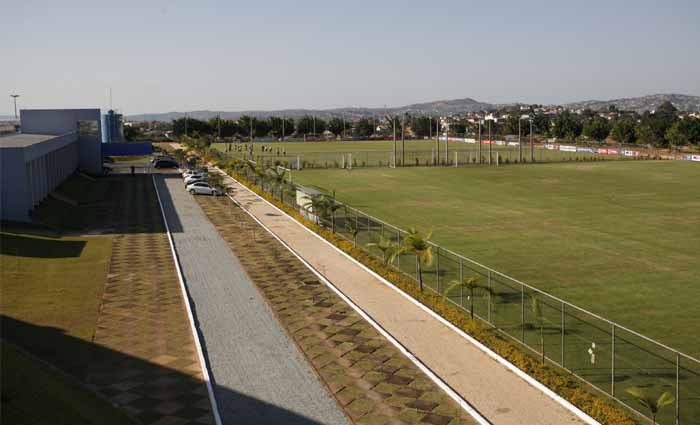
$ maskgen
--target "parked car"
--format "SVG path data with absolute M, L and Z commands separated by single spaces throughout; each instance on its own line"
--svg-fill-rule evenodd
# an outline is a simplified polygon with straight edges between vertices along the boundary
M 187 186 L 187 190 L 191 195 L 199 194 L 216 196 L 220 196 L 224 194 L 220 189 L 214 188 L 210 186 L 207 182 L 202 181 L 198 181 Z
M 201 181 L 205 181 L 206 183 L 207 177 L 207 176 L 203 174 L 199 173 L 201 174 L 195 174 L 188 176 L 190 177 L 185 178 L 184 182 L 185 186 L 189 186 L 191 184 L 195 182 Z
M 206 170 L 200 170 L 188 169 L 183 172 L 183 178 L 186 178 L 193 175 L 197 174 L 201 174 L 205 176 L 207 176 L 207 174 Z
M 172 161 L 177 162 L 176 158 L 173 157 L 168 155 L 159 155 L 151 158 L 150 162 L 153 164 L 154 164 L 159 161 L 164 160 L 168 160 Z
M 179 164 L 175 160 L 171 159 L 159 159 L 152 164 L 156 168 L 178 168 Z

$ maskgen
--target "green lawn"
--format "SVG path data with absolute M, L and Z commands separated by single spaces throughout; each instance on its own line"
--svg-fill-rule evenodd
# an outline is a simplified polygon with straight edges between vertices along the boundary
M 60 368 L 80 378 L 90 355 L 89 345 L 94 335 L 100 302 L 108 273 L 112 242 L 111 237 L 94 237 L 84 238 L 74 237 L 52 238 L 23 234 L 2 232 L 0 236 L 0 269 L 2 274 L 0 312 L 5 318 L 2 323 L 2 337 L 16 344 Z
M 391 162 L 393 149 L 393 141 L 389 140 L 379 141 L 345 141 L 253 143 L 253 158 L 257 160 L 264 157 L 267 162 L 273 163 L 277 161 L 286 166 L 300 158 L 306 168 L 337 168 L 343 164 L 342 155 L 346 155 L 346 161 L 351 161 L 355 167 L 366 166 L 385 166 Z M 435 139 L 431 140 L 405 140 L 405 162 L 409 165 L 429 165 L 433 163 L 433 153 L 436 148 Z M 596 155 L 589 153 L 573 153 L 554 151 L 537 148 L 535 152 L 535 160 L 540 162 L 551 161 L 565 161 L 585 158 L 603 160 L 615 159 L 618 157 Z M 448 147 L 449 164 L 454 164 L 455 153 L 459 164 L 476 162 L 479 155 L 478 145 L 460 142 L 450 141 Z M 515 146 L 501 146 L 493 145 L 492 162 L 496 161 L 497 152 L 501 162 L 515 162 L 519 160 L 519 148 Z M 250 144 L 227 144 L 217 143 L 212 146 L 234 157 L 243 158 L 245 150 L 237 151 L 236 147 L 245 149 Z M 445 141 L 441 140 L 438 147 L 440 163 L 445 161 Z M 481 151 L 482 162 L 488 162 L 489 146 L 484 144 Z M 523 147 L 523 156 L 525 161 L 529 161 L 529 147 L 526 143 Z M 397 162 L 402 159 L 400 139 L 397 143 Z M 273 149 L 262 153 L 262 145 Z M 349 158 L 346 154 L 353 154 Z
M 700 247 L 700 167 L 692 163 L 633 161 L 635 162 L 548 164 L 526 166 L 454 168 L 367 169 L 294 172 L 294 181 L 336 190 L 339 199 L 381 219 L 404 228 L 411 226 L 434 231 L 433 241 L 493 268 L 695 356 L 700 356 L 700 306 L 700 269 L 696 266 Z

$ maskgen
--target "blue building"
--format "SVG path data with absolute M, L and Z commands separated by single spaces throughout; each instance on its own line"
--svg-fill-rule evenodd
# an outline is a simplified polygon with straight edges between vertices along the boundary
M 102 143 L 118 143 L 125 142 L 123 127 L 123 118 L 122 114 L 116 114 L 113 110 L 109 110 L 106 114 L 102 115 Z

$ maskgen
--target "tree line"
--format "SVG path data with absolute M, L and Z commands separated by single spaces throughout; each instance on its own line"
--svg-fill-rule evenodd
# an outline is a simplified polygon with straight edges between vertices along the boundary
M 458 118 L 449 118 L 447 129 L 436 117 L 404 115 L 369 118 L 365 117 L 353 122 L 337 117 L 327 120 L 309 115 L 296 119 L 279 117 L 259 118 L 244 115 L 237 120 L 214 118 L 207 120 L 184 118 L 173 120 L 174 135 L 233 137 L 249 138 L 302 136 L 323 134 L 326 130 L 338 137 L 368 138 L 372 136 L 390 137 L 396 134 L 398 138 L 405 129 L 404 135 L 421 138 L 432 137 L 447 130 L 450 135 L 478 138 L 479 130 L 484 139 L 490 133 L 492 138 L 518 134 L 527 135 L 532 131 L 536 135 L 572 141 L 603 141 L 609 137 L 620 143 L 649 145 L 658 147 L 700 145 L 700 119 L 693 117 L 680 117 L 677 109 L 669 102 L 665 102 L 654 112 L 642 113 L 617 111 L 613 106 L 609 112 L 614 112 L 612 120 L 588 109 L 578 113 L 563 111 L 553 116 L 531 110 L 524 116 L 522 111 L 499 111 L 495 114 L 502 117 L 496 121 L 474 122 Z

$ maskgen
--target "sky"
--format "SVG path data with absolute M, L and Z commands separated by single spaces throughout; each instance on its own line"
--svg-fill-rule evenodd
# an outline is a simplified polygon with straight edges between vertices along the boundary
M 109 107 L 107 92 L 112 88 L 113 107 L 126 114 L 197 110 L 238 110 L 359 106 L 378 107 L 468 97 L 487 102 L 561 103 L 592 99 L 610 99 L 660 93 L 700 94 L 700 1 L 536 1 L 366 1 L 362 0 L 330 1 L 225 1 L 121 0 L 117 2 L 24 0 L 3 3 L 1 19 L 4 37 L 0 43 L 0 92 L 8 99 L 0 104 L 0 116 L 14 113 L 10 93 L 19 93 L 18 108 Z

